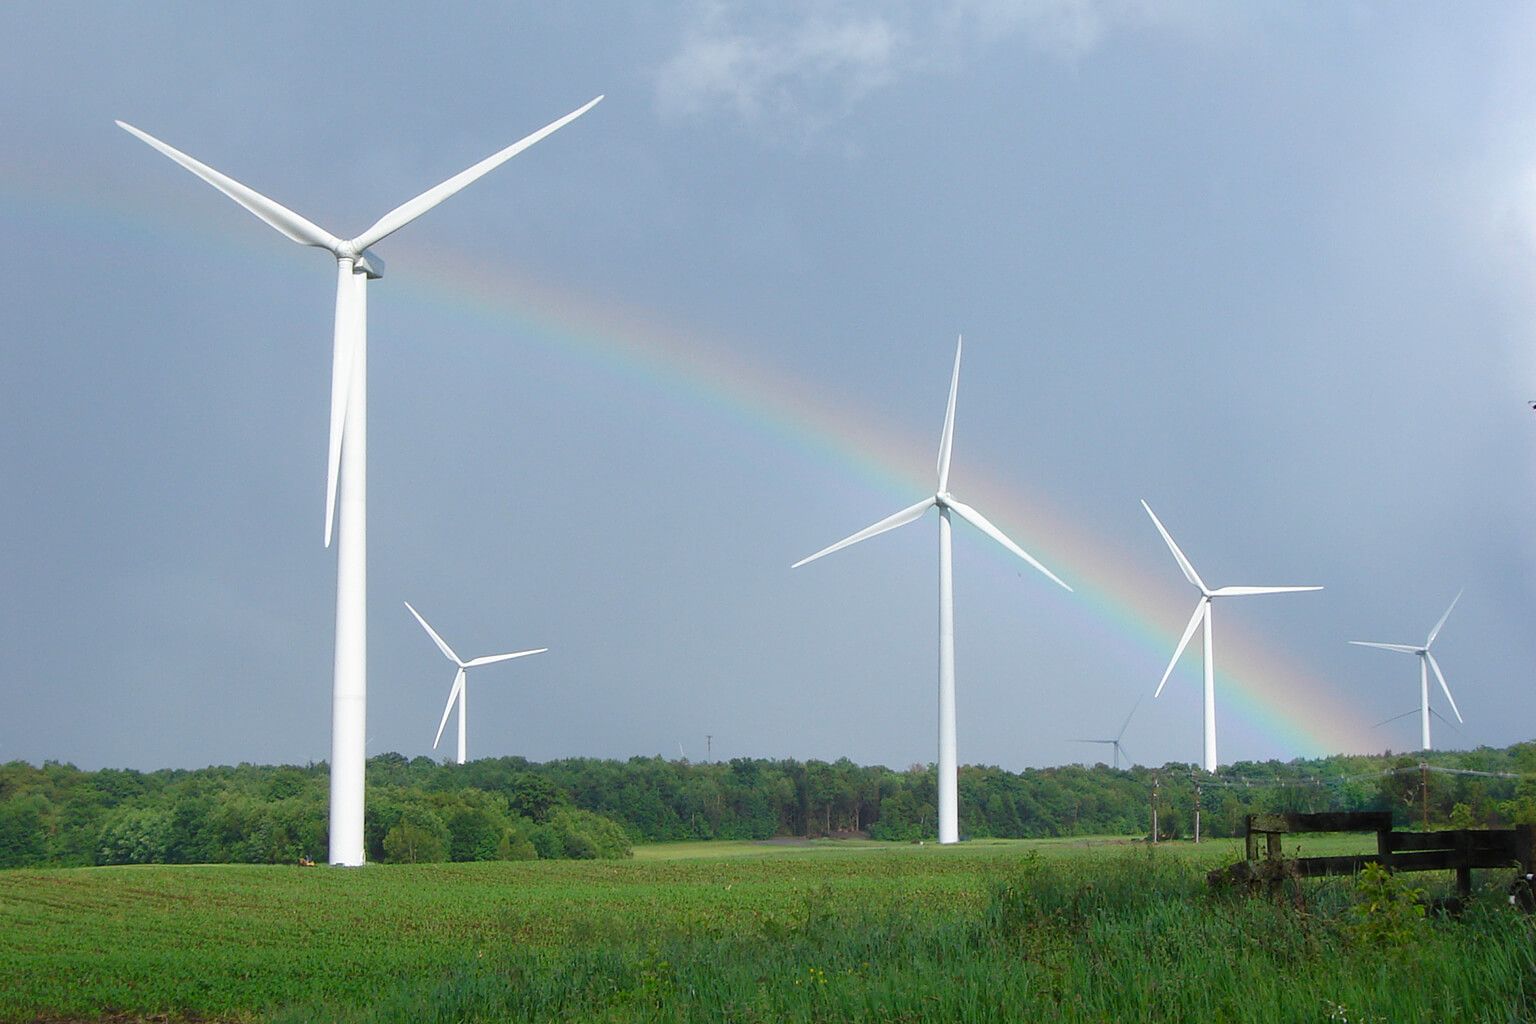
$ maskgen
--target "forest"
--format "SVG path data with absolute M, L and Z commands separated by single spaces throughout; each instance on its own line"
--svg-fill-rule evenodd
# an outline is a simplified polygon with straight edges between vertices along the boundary
M 488 758 L 460 765 L 388 753 L 368 761 L 366 833 L 369 860 L 388 862 L 621 858 L 638 842 L 848 835 L 916 842 L 935 837 L 935 772 L 932 765 L 896 769 L 837 761 L 745 758 L 701 763 L 642 756 L 623 760 L 573 758 L 537 763 L 518 757 Z M 1499 749 L 1234 763 L 1213 776 L 1181 763 L 1118 770 L 1099 763 L 1013 771 L 988 766 L 962 766 L 959 780 L 962 836 L 1022 838 L 1106 834 L 1149 837 L 1155 803 L 1160 838 L 1189 836 L 1198 806 L 1203 836 L 1240 835 L 1246 813 L 1278 810 L 1390 809 L 1400 824 L 1465 827 L 1536 823 L 1536 741 Z M 328 765 L 218 766 L 192 770 L 81 770 L 69 764 L 14 761 L 0 765 L 0 867 L 163 863 L 293 863 L 324 858 L 327 847 Z

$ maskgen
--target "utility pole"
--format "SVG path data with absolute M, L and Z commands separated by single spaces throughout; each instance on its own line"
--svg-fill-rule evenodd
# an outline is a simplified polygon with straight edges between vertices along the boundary
M 1152 824 L 1151 835 L 1153 844 L 1157 844 L 1159 840 L 1158 831 L 1158 803 L 1160 780 L 1159 776 L 1154 773 L 1153 784 L 1151 791 L 1151 820 Z
M 706 734 L 706 761 L 712 760 L 712 734 Z
M 1425 832 L 1429 831 L 1428 791 L 1427 786 L 1428 769 L 1427 762 L 1421 761 L 1419 766 L 1421 777 L 1421 794 L 1423 813 L 1423 828 Z
M 1191 768 L 1191 779 L 1194 790 L 1194 843 L 1199 845 L 1201 838 L 1201 789 L 1196 770 Z

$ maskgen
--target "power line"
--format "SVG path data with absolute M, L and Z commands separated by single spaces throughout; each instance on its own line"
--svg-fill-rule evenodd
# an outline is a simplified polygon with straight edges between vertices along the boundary
M 1439 774 L 1506 779 L 1536 779 L 1536 773 L 1495 772 L 1445 767 L 1421 762 L 1412 766 L 1382 770 L 1374 772 L 1330 777 L 1310 776 L 1290 779 L 1234 777 L 1223 778 L 1217 775 L 1202 775 L 1200 785 L 1237 789 L 1286 788 L 1319 788 L 1377 779 L 1397 775 L 1425 772 Z

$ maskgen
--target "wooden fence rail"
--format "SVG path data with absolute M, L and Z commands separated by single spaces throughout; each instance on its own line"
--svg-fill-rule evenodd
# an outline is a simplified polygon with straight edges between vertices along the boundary
M 1459 829 L 1424 832 L 1393 832 L 1390 812 L 1333 812 L 1312 814 L 1257 814 L 1246 817 L 1245 860 L 1209 873 L 1210 884 L 1277 884 L 1285 879 L 1355 874 L 1370 863 L 1379 863 L 1393 871 L 1455 870 L 1460 895 L 1470 896 L 1472 869 L 1518 868 L 1521 876 L 1536 871 L 1536 827 L 1524 825 L 1511 829 Z M 1321 832 L 1375 832 L 1377 850 L 1376 854 L 1289 858 L 1283 855 L 1283 838 L 1289 834 Z

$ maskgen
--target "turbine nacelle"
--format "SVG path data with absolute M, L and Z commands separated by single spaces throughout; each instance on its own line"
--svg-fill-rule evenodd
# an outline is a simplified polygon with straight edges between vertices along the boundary
M 385 261 L 371 250 L 364 250 L 351 257 L 355 268 L 362 271 L 370 280 L 375 280 L 383 277 L 385 270 Z
M 351 261 L 355 271 L 361 271 L 370 279 L 380 279 L 384 274 L 385 262 L 378 254 L 357 244 L 357 240 L 343 240 L 332 246 L 320 246 L 327 249 L 339 260 Z

